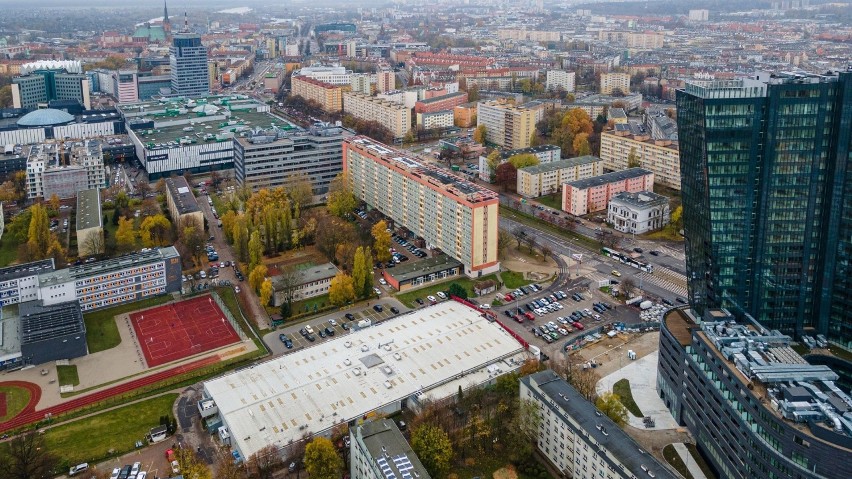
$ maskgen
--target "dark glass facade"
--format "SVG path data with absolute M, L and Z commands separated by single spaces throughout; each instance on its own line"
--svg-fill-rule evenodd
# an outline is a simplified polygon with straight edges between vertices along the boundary
M 766 327 L 797 336 L 804 334 L 824 334 L 832 341 L 852 350 L 852 280 L 848 266 L 852 255 L 852 170 L 847 175 L 852 125 L 852 71 L 828 76 L 779 76 L 689 84 L 677 97 L 689 298 L 690 304 L 700 315 L 707 308 L 723 307 L 753 316 Z

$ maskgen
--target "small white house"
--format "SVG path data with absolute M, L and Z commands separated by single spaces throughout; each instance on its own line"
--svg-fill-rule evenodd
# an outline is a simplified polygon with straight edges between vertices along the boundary
M 670 222 L 670 213 L 669 198 L 649 191 L 642 191 L 637 193 L 621 192 L 612 196 L 609 202 L 607 212 L 607 222 L 613 225 L 616 230 L 625 233 L 640 234 L 661 229 Z

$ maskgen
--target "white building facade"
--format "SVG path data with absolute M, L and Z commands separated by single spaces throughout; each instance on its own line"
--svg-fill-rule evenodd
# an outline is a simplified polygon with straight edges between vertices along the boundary
M 638 234 L 659 230 L 670 222 L 670 207 L 668 198 L 652 192 L 643 191 L 637 193 L 623 192 L 613 195 L 609 203 L 607 211 L 607 222 L 613 225 L 613 228 L 620 232 Z
M 560 88 L 566 92 L 575 92 L 575 72 L 571 72 L 563 70 L 548 70 L 546 76 L 546 90 L 556 90 Z

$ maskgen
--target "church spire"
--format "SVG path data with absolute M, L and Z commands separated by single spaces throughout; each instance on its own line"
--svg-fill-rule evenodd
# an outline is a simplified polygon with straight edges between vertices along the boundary
M 164 8 L 163 19 L 162 26 L 163 24 L 163 29 L 167 37 L 171 32 L 171 26 L 168 13 L 166 0 L 164 0 Z

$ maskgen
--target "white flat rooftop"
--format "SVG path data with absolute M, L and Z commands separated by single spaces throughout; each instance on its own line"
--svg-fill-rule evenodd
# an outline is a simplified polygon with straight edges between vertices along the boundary
M 483 318 L 478 311 L 454 301 L 446 301 L 313 346 L 205 383 L 205 390 L 215 401 L 237 447 L 246 458 L 271 443 L 281 448 L 298 440 L 307 432 L 318 433 L 386 405 L 414 395 L 424 395 L 439 399 L 456 393 L 460 384 L 464 388 L 486 382 L 500 370 L 504 372 L 519 367 L 526 353 L 520 344 L 498 325 Z

